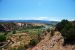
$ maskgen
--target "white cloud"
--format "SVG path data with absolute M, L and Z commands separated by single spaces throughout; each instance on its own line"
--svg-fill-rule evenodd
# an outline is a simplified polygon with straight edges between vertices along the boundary
M 33 18 L 33 20 L 47 20 L 49 18 L 47 17 L 35 17 L 37 18 Z
M 42 20 L 55 21 L 60 21 L 65 18 L 61 17 L 56 17 L 44 16 L 33 17 L 31 16 L 32 17 L 27 17 L 23 16 L 21 17 L 20 15 L 19 17 L 15 17 L 7 18 L 8 17 L 4 18 L 0 18 L 0 20 Z M 71 20 L 75 20 L 75 19 L 70 17 L 71 18 L 66 18 L 64 19 Z
M 21 20 L 47 20 L 49 18 L 47 17 L 24 17 L 26 18 L 22 17 L 19 17 L 16 19 Z
M 22 18 L 20 15 L 19 17 L 9 18 L 4 18 L 0 19 L 1 20 L 52 20 L 50 21 L 54 20 L 57 21 L 58 19 L 59 18 L 48 17 L 44 16 L 44 17 L 37 16 L 39 17 L 26 17 L 22 16 Z

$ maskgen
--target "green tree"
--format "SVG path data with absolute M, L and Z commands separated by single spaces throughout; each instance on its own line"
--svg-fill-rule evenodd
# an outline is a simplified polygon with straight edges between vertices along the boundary
M 2 35 L 0 35 L 0 42 L 6 41 L 6 36 Z
M 71 21 L 66 20 L 62 20 L 61 22 L 56 25 L 56 29 L 61 32 L 61 33 L 65 40 L 74 41 L 75 41 L 75 23 Z
M 69 21 L 67 20 L 63 20 L 56 25 L 56 30 L 61 31 L 67 23 L 68 25 L 69 23 Z
M 16 30 L 12 30 L 14 31 L 11 33 L 16 34 Z
M 35 46 L 39 41 L 37 39 L 33 39 L 31 40 L 29 45 L 31 46 Z

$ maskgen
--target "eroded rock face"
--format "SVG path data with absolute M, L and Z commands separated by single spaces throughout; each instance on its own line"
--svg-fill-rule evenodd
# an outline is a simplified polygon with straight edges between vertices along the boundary
M 75 46 L 71 47 L 72 46 L 63 46 L 64 41 L 63 37 L 62 37 L 60 32 L 56 31 L 55 30 L 54 35 L 53 37 L 49 37 L 49 34 L 46 36 L 44 40 L 43 40 L 33 48 L 31 50 L 75 50 Z M 27 49 L 29 50 L 31 49 Z M 50 38 L 50 39 L 49 40 L 49 38 Z
M 29 44 L 29 43 L 31 39 L 28 34 L 24 33 L 17 33 L 19 34 L 14 34 L 8 37 L 8 38 L 10 42 L 9 46 L 8 44 L 7 50 L 11 49 L 9 48 L 14 48 L 18 49 L 19 46 L 23 46 L 23 47 L 28 44 Z

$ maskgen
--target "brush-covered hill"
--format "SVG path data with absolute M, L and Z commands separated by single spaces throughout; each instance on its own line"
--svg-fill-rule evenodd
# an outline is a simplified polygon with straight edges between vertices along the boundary
M 75 21 L 62 20 L 61 22 L 57 24 L 55 29 L 54 32 L 51 33 L 51 32 L 47 34 L 44 40 L 43 40 L 34 47 L 27 50 L 75 50 Z M 53 34 L 53 36 L 50 35 Z
M 51 37 L 49 33 L 47 34 L 44 40 L 43 40 L 34 47 L 32 48 L 27 49 L 29 50 L 75 50 L 75 45 L 69 45 L 63 46 L 64 42 L 64 38 L 62 37 L 60 32 L 59 31 L 55 31 L 54 34 L 55 35 Z
M 29 35 L 30 34 L 24 33 L 19 33 L 15 34 L 11 34 L 13 35 L 7 37 L 7 43 L 2 46 L 0 46 L 0 49 L 5 50 L 18 50 L 21 49 L 19 50 L 24 49 L 25 50 L 25 48 L 26 50 L 25 45 L 28 45 L 31 39 Z

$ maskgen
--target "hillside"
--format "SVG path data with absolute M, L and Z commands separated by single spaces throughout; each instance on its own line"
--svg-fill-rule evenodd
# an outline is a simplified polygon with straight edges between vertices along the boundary
M 41 23 L 33 23 L 27 22 L 29 23 L 25 22 L 1 22 L 0 25 L 0 31 L 4 31 L 2 32 L 0 32 L 1 36 L 0 35 L 1 38 L 0 39 L 1 43 L 0 41 L 0 46 L 2 50 L 23 50 L 21 49 L 26 50 L 75 50 L 75 43 L 74 38 L 75 40 L 75 33 L 74 35 L 75 31 L 74 32 L 75 28 L 75 21 L 62 20 L 62 21 L 57 24 L 56 26 L 54 25 L 45 24 Z M 71 41 L 68 41 L 69 40 Z M 69 42 L 71 43 L 68 43 Z
M 62 37 L 60 32 L 56 31 L 55 30 L 54 35 L 53 37 L 50 37 L 50 34 L 47 34 L 44 40 L 43 40 L 38 44 L 34 47 L 32 48 L 27 49 L 29 50 L 75 50 L 75 45 L 69 45 L 63 46 L 64 41 L 63 37 Z
M 38 27 L 47 25 L 46 24 L 34 23 L 21 22 L 0 22 L 0 31 L 9 31 L 16 30 L 21 29 L 19 30 L 24 29 L 34 27 L 38 26 Z
M 2 47 L 2 50 L 15 50 L 13 49 L 19 50 L 17 49 L 22 47 L 22 49 L 23 49 L 25 45 L 29 44 L 30 40 L 31 40 L 30 36 L 26 33 L 17 33 L 19 34 L 14 34 L 10 36 L 8 36 L 7 41 L 7 43 L 5 45 L 1 46 L 0 50 Z

